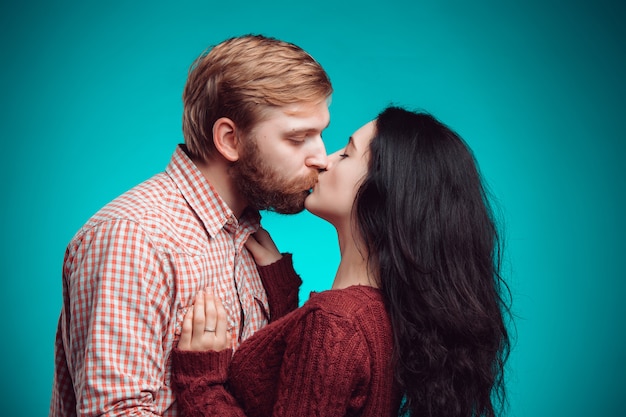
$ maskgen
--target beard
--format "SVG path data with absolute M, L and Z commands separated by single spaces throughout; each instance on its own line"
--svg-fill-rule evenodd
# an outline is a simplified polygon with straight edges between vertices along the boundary
M 277 169 L 269 165 L 261 156 L 255 139 L 250 137 L 245 140 L 243 149 L 239 159 L 229 169 L 229 173 L 241 195 L 246 199 L 250 208 L 257 210 L 268 210 L 283 214 L 295 214 L 304 211 L 304 201 L 317 181 L 318 174 L 316 170 L 312 170 L 310 175 L 301 178 L 289 179 L 282 177 Z

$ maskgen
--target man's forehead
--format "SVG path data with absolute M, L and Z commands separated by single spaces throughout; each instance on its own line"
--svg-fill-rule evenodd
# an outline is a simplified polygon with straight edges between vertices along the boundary
M 299 117 L 304 116 L 315 113 L 323 112 L 328 110 L 328 104 L 324 99 L 323 101 L 313 102 L 303 102 L 293 103 L 277 108 L 277 110 L 288 116 L 294 116 Z
M 304 103 L 306 104 L 295 104 L 272 109 L 266 114 L 265 121 L 270 124 L 275 124 L 280 125 L 282 129 L 289 131 L 317 131 L 326 129 L 330 122 L 330 114 L 326 105 L 322 103 L 312 104 Z

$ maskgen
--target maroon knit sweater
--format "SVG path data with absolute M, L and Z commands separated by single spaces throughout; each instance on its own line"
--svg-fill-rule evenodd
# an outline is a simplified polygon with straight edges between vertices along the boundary
M 366 286 L 354 286 L 344 289 L 312 293 L 309 300 L 300 308 L 296 309 L 298 292 L 301 281 L 292 268 L 291 256 L 287 254 L 283 259 L 270 266 L 258 268 L 267 292 L 270 307 L 271 323 L 241 344 L 233 356 L 231 349 L 218 352 L 194 352 L 174 350 L 172 365 L 173 386 L 177 394 L 179 408 L 184 416 L 248 416 L 320 416 L 361 416 L 366 417 L 397 416 L 400 400 L 391 365 L 392 337 L 390 322 L 379 290 Z

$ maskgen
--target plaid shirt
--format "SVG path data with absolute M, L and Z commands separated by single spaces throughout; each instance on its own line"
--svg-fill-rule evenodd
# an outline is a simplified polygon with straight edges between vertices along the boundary
M 170 384 L 170 354 L 180 335 L 182 320 L 197 291 L 208 288 L 221 298 L 228 313 L 233 349 L 267 322 L 267 298 L 252 257 L 244 247 L 246 239 L 259 227 L 259 213 L 248 213 L 238 221 L 179 145 L 164 173 L 160 173 L 114 200 L 93 216 L 77 233 L 68 246 L 63 265 L 63 302 L 55 345 L 55 371 L 50 416 L 119 416 L 178 415 L 175 400 Z

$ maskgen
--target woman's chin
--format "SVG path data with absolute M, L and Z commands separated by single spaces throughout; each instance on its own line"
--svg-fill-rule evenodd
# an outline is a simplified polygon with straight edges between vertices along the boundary
M 316 196 L 313 189 L 309 192 L 309 195 L 305 198 L 304 203 L 304 208 L 308 211 L 314 214 L 315 214 L 315 204 Z

